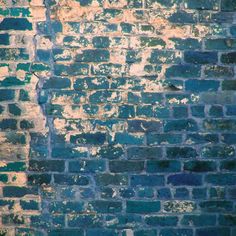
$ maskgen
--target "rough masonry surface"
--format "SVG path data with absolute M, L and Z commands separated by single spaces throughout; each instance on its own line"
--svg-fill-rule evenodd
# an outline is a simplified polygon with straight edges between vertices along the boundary
M 0 216 L 0 235 L 13 236 L 159 236 L 236 236 L 236 161 L 235 156 L 236 134 L 236 0 L 231 0 L 0 0 Z

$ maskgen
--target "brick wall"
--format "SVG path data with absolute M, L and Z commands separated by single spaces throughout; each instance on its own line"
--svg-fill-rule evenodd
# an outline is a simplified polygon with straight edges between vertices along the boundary
M 236 236 L 236 164 L 235 155 L 236 133 L 236 79 L 235 75 L 236 53 L 236 0 L 37 0 L 0 0 L 0 192 L 0 235 L 77 236 Z

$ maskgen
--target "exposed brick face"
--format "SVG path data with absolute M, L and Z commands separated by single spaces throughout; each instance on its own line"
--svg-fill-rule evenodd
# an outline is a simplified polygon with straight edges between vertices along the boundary
M 235 75 L 236 53 L 236 5 L 235 0 L 36 0 L 0 0 L 0 201 L 0 235 L 101 236 L 236 236 L 235 200 L 236 196 L 236 163 L 235 156 L 236 134 L 236 79 Z

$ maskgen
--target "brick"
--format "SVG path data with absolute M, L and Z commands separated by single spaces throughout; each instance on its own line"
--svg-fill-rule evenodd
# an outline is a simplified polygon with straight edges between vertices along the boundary
M 26 187 L 10 186 L 7 186 L 3 187 L 3 196 L 6 197 L 12 198 L 13 197 L 22 197 L 29 194 L 32 195 L 37 195 L 37 188 L 33 187 Z
M 160 202 L 158 201 L 151 201 L 153 202 L 145 201 L 127 201 L 126 204 L 126 212 L 129 213 L 137 213 L 142 214 L 158 212 L 160 211 Z
M 126 161 L 110 161 L 109 163 L 109 167 L 110 171 L 114 173 L 131 172 L 142 172 L 144 169 L 144 162 L 142 161 L 130 161 L 124 160 Z
M 196 77 L 200 77 L 200 70 L 201 72 L 200 66 L 194 65 L 175 65 L 168 67 L 165 74 L 167 78 L 175 77 L 188 78 Z
M 202 0 L 198 1 L 192 0 L 185 0 L 185 4 L 186 8 L 190 9 L 207 10 L 218 10 L 219 8 L 219 1 L 217 0 L 211 0 L 207 1 L 207 2 Z
M 185 162 L 184 165 L 184 170 L 190 171 L 193 172 L 207 172 L 216 171 L 217 167 L 216 163 L 212 161 L 188 161 L 190 162 Z
M 145 222 L 149 225 L 154 226 L 160 226 L 164 227 L 169 226 L 177 226 L 178 221 L 178 217 L 174 216 L 149 216 L 145 218 Z
M 205 181 L 210 184 L 218 186 L 230 185 L 234 185 L 236 176 L 231 174 L 225 174 L 221 173 L 223 174 L 211 174 L 207 175 Z
M 102 186 L 115 185 L 120 186 L 129 184 L 128 183 L 128 177 L 126 175 L 116 174 L 98 174 L 95 176 L 95 180 L 98 186 Z
M 25 18 L 5 18 L 0 24 L 0 30 L 32 30 L 32 23 L 31 23 Z
M 156 133 L 158 134 L 152 133 L 151 133 L 147 135 L 147 144 L 150 145 L 156 145 L 169 143 L 170 144 L 177 144 L 182 142 L 182 135 L 176 134 L 168 135 L 170 134 L 162 134 Z
M 85 176 L 77 175 L 72 175 L 58 174 L 54 174 L 54 181 L 56 184 L 65 185 L 82 185 L 80 186 L 88 185 L 89 183 L 89 178 Z
M 198 128 L 197 123 L 192 119 L 180 119 L 178 120 L 171 120 L 165 121 L 164 127 L 164 131 L 166 132 L 175 131 L 196 131 Z
M 76 236 L 82 236 L 84 235 L 84 231 L 81 229 L 51 229 L 48 233 L 49 236 L 67 235 Z
M 113 201 L 108 201 L 96 200 L 88 203 L 91 210 L 96 211 L 98 213 L 114 213 L 121 212 L 122 210 L 122 204 L 121 202 Z
M 29 54 L 27 53 L 25 48 L 0 48 L 0 56 L 2 60 L 10 61 L 13 60 L 13 61 L 16 60 L 28 60 L 29 58 Z M 13 77 L 8 77 L 11 78 L 15 78 Z
M 228 211 L 232 211 L 232 205 L 233 203 L 229 201 L 221 201 L 217 200 L 214 200 L 210 201 L 206 201 L 199 203 L 199 205 L 202 210 L 202 211 L 209 212 L 216 212 L 216 213 Z
M 160 175 L 132 175 L 131 178 L 131 186 L 163 186 L 164 184 L 164 176 Z
M 190 51 L 186 51 L 184 54 L 184 58 L 185 62 L 193 64 L 209 64 L 216 63 L 218 59 L 217 58 L 217 53 L 215 52 L 202 52 Z
M 220 82 L 215 80 L 187 80 L 185 83 L 185 89 L 186 91 L 197 92 L 213 91 L 217 91 L 218 90 L 220 86 Z
M 103 160 L 80 160 L 82 161 L 77 161 L 69 162 L 69 172 L 76 173 L 82 172 L 89 173 L 101 172 L 105 171 L 106 167 L 105 165 L 105 161 Z
M 139 147 L 132 147 L 128 148 L 127 153 L 129 159 L 153 159 L 158 158 L 162 156 L 162 152 L 161 148 L 157 147 L 141 147 L 137 146 Z
M 118 236 L 118 232 L 116 230 L 106 229 L 88 229 L 86 235 L 89 236 L 94 236 L 92 235 L 101 236 Z
M 194 158 L 198 156 L 198 155 L 195 149 L 191 147 L 167 147 L 166 154 L 167 152 L 167 157 L 170 158 Z
M 191 229 L 161 229 L 160 232 L 160 236 L 173 236 L 177 234 L 178 236 L 178 234 L 180 235 L 193 236 L 193 230 Z
M 29 163 L 29 170 L 32 171 L 43 172 L 52 171 L 59 172 L 63 172 L 65 168 L 65 164 L 64 161 L 56 160 L 57 161 L 51 160 L 43 160 L 39 161 L 35 160 L 30 160 Z
M 71 143 L 84 144 L 90 144 L 99 145 L 104 144 L 106 138 L 106 134 L 104 133 L 83 133 L 85 134 L 72 135 L 70 139 Z
M 1 97 L 0 95 L 0 101 L 4 101 L 13 100 L 15 96 L 15 92 L 14 90 L 2 89 L 1 88 L 0 93 Z
M 215 228 L 211 228 L 197 229 L 196 232 L 196 236 L 230 236 L 230 230 L 228 228 L 224 228 L 214 227 Z
M 236 58 L 235 60 L 236 53 L 234 52 L 230 52 L 228 53 L 223 53 L 221 56 L 221 62 L 224 64 L 235 64 L 236 62 Z
M 202 214 L 200 215 L 184 215 L 181 221 L 181 224 L 184 225 L 188 226 L 191 225 L 200 227 L 207 226 L 212 226 L 216 225 L 216 215 Z
M 167 181 L 168 184 L 172 184 L 174 186 L 179 186 L 183 185 L 190 186 L 198 186 L 202 184 L 202 177 L 200 175 L 192 174 L 174 174 L 176 175 L 172 175 L 168 176 Z
M 10 44 L 10 40 L 8 39 L 10 39 L 9 34 L 5 33 L 6 34 L 0 34 L 0 45 L 9 45 Z
M 221 3 L 221 10 L 224 11 L 235 11 L 236 9 L 236 3 L 232 0 L 223 0 Z
M 81 55 L 79 53 L 76 57 L 76 61 L 81 62 L 105 62 L 109 61 L 110 55 L 108 50 L 97 49 L 95 50 L 84 50 Z
M 158 161 L 147 161 L 147 172 L 150 173 L 168 172 L 177 172 L 181 171 L 181 163 L 179 161 L 171 160 L 162 160 Z

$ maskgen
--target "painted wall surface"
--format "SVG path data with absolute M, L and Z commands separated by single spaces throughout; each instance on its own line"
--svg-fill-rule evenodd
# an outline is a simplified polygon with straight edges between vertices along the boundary
M 235 156 L 236 134 L 236 0 L 0 0 L 0 235 L 73 236 L 236 236 L 236 161 Z

